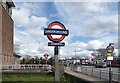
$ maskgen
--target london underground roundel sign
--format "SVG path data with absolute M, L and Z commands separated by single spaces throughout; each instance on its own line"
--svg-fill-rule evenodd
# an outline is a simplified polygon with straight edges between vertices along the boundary
M 54 42 L 58 42 L 62 41 L 65 37 L 66 36 L 68 35 L 68 30 L 66 30 L 65 26 L 61 23 L 57 21 L 53 21 L 55 22 L 50 23 L 47 28 L 46 30 L 45 28 L 44 34 L 47 35 L 47 36 L 49 40 Z

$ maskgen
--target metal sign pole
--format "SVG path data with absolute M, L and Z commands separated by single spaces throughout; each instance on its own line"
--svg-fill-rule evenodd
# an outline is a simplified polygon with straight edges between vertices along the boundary
M 111 83 L 112 78 L 110 77 L 112 77 L 111 72 L 111 61 L 109 61 L 109 83 Z
M 47 57 L 46 59 L 46 70 L 47 68 Z
M 55 83 L 59 83 L 59 62 L 58 55 L 59 53 L 58 46 L 55 46 L 54 51 L 55 63 Z
M 112 81 L 112 77 L 111 66 L 111 62 L 113 59 L 113 55 L 112 54 L 114 50 L 114 47 L 110 45 L 114 45 L 114 43 L 110 43 L 108 47 L 107 45 L 106 51 L 108 52 L 107 56 L 107 60 L 109 60 L 109 83 L 113 82 Z
M 46 60 L 46 67 L 47 65 L 47 58 Z

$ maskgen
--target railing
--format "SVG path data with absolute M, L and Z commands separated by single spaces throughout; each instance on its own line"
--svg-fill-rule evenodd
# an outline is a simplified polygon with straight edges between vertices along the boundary
M 16 70 L 23 69 L 21 70 L 32 69 L 36 69 L 43 70 L 41 69 L 46 70 L 51 70 L 51 65 L 41 64 L 23 64 L 21 65 L 3 65 L 0 67 L 4 70 L 11 70 L 18 69 Z
M 93 76 L 100 78 L 107 79 L 109 79 L 109 71 L 107 70 L 98 70 L 95 68 L 88 68 L 84 67 L 80 66 L 82 67 L 78 66 L 73 66 L 75 65 L 71 66 L 70 65 L 70 69 L 76 72 L 85 74 Z M 120 72 L 118 71 L 111 71 L 112 76 L 112 80 L 115 81 L 120 81 Z

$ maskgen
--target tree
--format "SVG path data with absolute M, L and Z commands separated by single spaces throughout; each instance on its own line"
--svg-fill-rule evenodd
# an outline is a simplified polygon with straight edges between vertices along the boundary
M 34 56 L 35 60 L 34 58 L 35 64 L 39 64 L 39 60 L 38 56 Z
M 43 59 L 44 58 L 40 57 L 39 61 L 40 65 L 41 63 Z
M 31 58 L 29 63 L 32 64 L 34 64 L 34 58 Z
M 53 67 L 54 63 L 54 57 L 52 57 L 48 60 L 48 64 L 52 65 Z
M 20 63 L 21 64 L 25 64 L 25 58 L 23 58 Z

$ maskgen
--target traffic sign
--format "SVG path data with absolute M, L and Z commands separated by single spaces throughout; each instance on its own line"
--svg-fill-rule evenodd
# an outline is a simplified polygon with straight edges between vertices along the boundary
M 48 35 L 47 36 L 49 40 L 54 42 L 58 42 L 62 41 L 65 37 L 66 36 L 68 36 L 69 32 L 70 31 L 66 30 L 65 26 L 61 23 L 57 21 L 53 21 L 55 22 L 50 23 L 47 28 L 48 29 L 44 29 L 44 35 Z M 56 37 L 53 37 L 57 35 L 60 35 Z
M 107 60 L 111 60 L 109 61 L 113 60 L 113 56 L 109 56 L 108 55 Z
M 57 42 L 59 43 L 52 42 L 48 42 L 48 46 L 65 46 L 65 43 L 63 42 Z
M 112 53 L 108 53 L 107 56 L 113 56 Z
M 109 53 L 113 53 L 114 49 L 114 47 L 112 46 L 107 46 L 106 51 Z
M 45 52 L 44 57 L 47 59 L 49 55 L 46 53 Z

